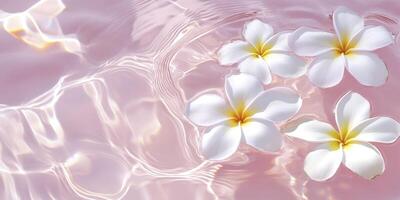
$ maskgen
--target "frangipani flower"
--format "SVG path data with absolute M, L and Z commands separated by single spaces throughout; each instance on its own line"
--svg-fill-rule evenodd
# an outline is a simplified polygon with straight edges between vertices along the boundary
M 61 14 L 66 7 L 62 0 L 41 0 L 23 12 L 13 13 L 7 13 L 1 10 L 0 11 L 0 21 L 6 31 L 17 38 L 34 47 L 41 49 L 47 48 L 49 46 L 58 43 L 68 52 L 80 55 L 83 51 L 81 44 L 77 38 L 72 35 L 68 36 L 64 34 L 58 21 L 57 16 Z
M 345 67 L 349 71 L 352 76 L 362 84 L 368 86 L 379 86 L 385 83 L 387 79 L 388 72 L 384 63 L 378 56 L 371 51 L 387 46 L 393 42 L 393 36 L 387 29 L 382 26 L 364 26 L 364 22 L 363 18 L 347 8 L 338 7 L 333 14 L 333 23 L 336 34 L 321 31 L 305 27 L 301 27 L 292 34 L 289 40 L 289 44 L 295 53 L 301 56 L 317 56 L 310 65 L 308 76 L 312 83 L 319 87 L 323 88 L 332 87 L 341 82 Z
M 298 112 L 301 106 L 302 102 L 301 98 L 290 89 L 282 87 L 273 88 L 265 91 L 263 89 L 262 83 L 253 76 L 245 74 L 239 75 L 232 75 L 225 80 L 225 91 L 228 101 L 215 94 L 205 94 L 200 96 L 189 103 L 187 107 L 187 115 L 190 120 L 197 125 L 209 127 L 202 140 L 201 148 L 205 157 L 212 160 L 222 160 L 232 155 L 238 148 L 240 143 L 244 142 L 254 147 L 258 150 L 272 152 L 281 149 L 282 139 L 280 132 L 273 122 L 278 122 L 286 120 Z
M 246 41 L 234 41 L 231 43 L 224 45 L 218 52 L 219 61 L 221 65 L 229 65 L 240 62 L 239 66 L 240 72 L 250 74 L 256 77 L 265 84 L 270 83 L 272 79 L 270 71 L 275 74 L 287 78 L 293 78 L 298 77 L 304 74 L 306 69 L 304 61 L 303 61 L 295 55 L 291 54 L 288 45 L 288 38 L 291 33 L 284 32 L 273 35 L 273 28 L 269 25 L 262 22 L 256 19 L 246 24 L 243 31 L 243 36 Z
M 400 132 L 400 125 L 393 119 L 386 117 L 376 117 L 370 118 L 370 103 L 358 93 L 349 92 L 340 99 L 337 104 L 334 112 L 338 129 L 336 130 L 329 124 L 315 120 L 308 121 L 299 125 L 295 130 L 287 135 L 311 142 L 321 143 L 316 149 L 307 155 L 304 164 L 304 169 L 310 178 L 317 181 L 323 181 L 329 179 L 335 174 L 341 163 L 355 173 L 367 179 L 371 179 L 383 173 L 385 169 L 384 160 L 378 149 L 368 142 L 390 143 L 394 142 L 398 137 Z

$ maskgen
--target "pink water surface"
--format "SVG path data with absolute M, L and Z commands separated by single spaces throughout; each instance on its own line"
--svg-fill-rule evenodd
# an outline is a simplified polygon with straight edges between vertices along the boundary
M 307 143 L 285 137 L 284 149 L 276 154 L 261 153 L 245 145 L 229 160 L 218 162 L 207 161 L 202 157 L 198 147 L 204 129 L 192 125 L 184 115 L 185 104 L 190 99 L 206 91 L 215 90 L 221 93 L 226 74 L 236 73 L 236 67 L 220 67 L 216 60 L 216 52 L 224 43 L 241 38 L 241 29 L 246 21 L 257 18 L 272 25 L 276 32 L 306 26 L 332 31 L 331 13 L 338 5 L 344 5 L 364 16 L 367 24 L 382 24 L 396 36 L 396 43 L 376 52 L 388 66 L 389 78 L 386 84 L 377 88 L 363 86 L 347 74 L 341 84 L 331 89 L 319 89 L 313 86 L 305 76 L 297 79 L 287 80 L 275 77 L 272 84 L 265 87 L 286 86 L 298 91 L 304 101 L 303 108 L 290 122 L 281 125 L 282 132 L 291 128 L 306 118 L 315 118 L 334 123 L 332 110 L 338 98 L 350 90 L 358 92 L 367 98 L 372 105 L 372 115 L 385 115 L 400 121 L 400 51 L 399 38 L 400 2 L 396 0 L 369 1 L 363 0 L 332 0 L 328 1 L 296 0 L 233 1 L 171 0 L 140 1 L 132 0 L 63 0 L 67 8 L 57 17 L 65 34 L 76 34 L 85 51 L 81 57 L 71 54 L 56 46 L 43 50 L 32 48 L 0 28 L 0 199 L 10 200 L 19 199 L 62 199 L 192 200 L 224 199 L 255 200 L 267 199 L 278 200 L 306 199 L 313 200 L 400 200 L 400 143 L 377 145 L 385 158 L 386 172 L 372 181 L 365 180 L 342 166 L 333 179 L 321 183 L 310 180 L 303 171 L 304 156 L 314 147 Z M 9 12 L 20 12 L 34 4 L 36 0 L 0 0 L 0 9 Z

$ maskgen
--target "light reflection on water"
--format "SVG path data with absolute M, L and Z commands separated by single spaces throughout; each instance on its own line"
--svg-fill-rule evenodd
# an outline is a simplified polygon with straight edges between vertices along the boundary
M 398 12 L 399 8 L 395 0 L 376 3 L 360 1 L 304 1 L 300 4 L 294 0 L 268 1 L 120 1 L 111 3 L 106 0 L 64 0 L 66 8 L 57 18 L 64 33 L 76 35 L 85 51 L 80 58 L 58 47 L 39 51 L 13 38 L 5 31 L 0 32 L 0 55 L 2 71 L 0 78 L 0 136 L 1 140 L 0 151 L 1 193 L 3 199 L 224 199 L 397 199 L 400 195 L 396 188 L 400 178 L 398 152 L 398 144 L 379 146 L 386 158 L 386 173 L 373 181 L 365 181 L 345 169 L 341 169 L 333 180 L 323 183 L 310 182 L 302 171 L 303 158 L 310 148 L 307 144 L 285 139 L 284 149 L 278 154 L 263 154 L 244 145 L 230 160 L 223 162 L 211 162 L 203 159 L 198 148 L 203 129 L 191 125 L 184 116 L 185 101 L 207 90 L 221 91 L 225 75 L 234 73 L 234 69 L 217 65 L 215 52 L 223 43 L 240 38 L 241 28 L 245 22 L 256 17 L 272 25 L 278 31 L 293 30 L 301 25 L 332 31 L 330 14 L 338 4 L 348 6 L 365 16 L 368 23 L 382 23 L 399 38 Z M 351 89 L 365 95 L 373 104 L 373 114 L 388 115 L 400 121 L 400 107 L 396 106 L 400 99 L 393 91 L 398 91 L 400 71 L 397 67 L 400 57 L 398 43 L 377 52 L 389 68 L 389 80 L 383 87 L 375 88 L 363 87 L 347 75 L 343 83 L 332 89 L 321 90 L 313 87 L 305 77 L 293 80 L 285 80 L 275 77 L 270 87 L 285 85 L 298 91 L 305 102 L 300 113 L 288 124 L 282 124 L 281 130 L 288 130 L 301 121 L 310 118 L 331 120 L 331 110 L 338 97 Z M 19 12 L 34 4 L 34 0 L 25 2 L 2 0 L 6 12 Z

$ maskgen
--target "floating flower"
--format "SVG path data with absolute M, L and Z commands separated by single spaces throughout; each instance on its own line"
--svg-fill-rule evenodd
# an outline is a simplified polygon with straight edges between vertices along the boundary
M 347 8 L 338 7 L 333 14 L 333 23 L 336 34 L 321 31 L 305 27 L 301 27 L 292 34 L 289 40 L 289 44 L 296 54 L 303 56 L 317 56 L 310 65 L 308 75 L 309 79 L 317 86 L 323 88 L 332 87 L 338 84 L 342 80 L 345 67 L 349 71 L 352 76 L 362 84 L 368 86 L 379 86 L 385 83 L 387 79 L 388 72 L 384 63 L 380 58 L 371 51 L 387 46 L 393 42 L 393 36 L 387 29 L 382 26 L 364 26 L 364 22 L 363 18 Z
M 300 109 L 302 102 L 301 98 L 290 89 L 282 87 L 273 88 L 265 91 L 263 90 L 262 83 L 253 76 L 245 74 L 233 75 L 225 79 L 225 91 L 228 101 L 215 94 L 205 94 L 200 96 L 189 103 L 187 107 L 187 117 L 194 123 L 200 126 L 210 127 L 203 137 L 201 147 L 205 157 L 212 160 L 219 160 L 224 159 L 232 155 L 238 149 L 239 145 L 242 141 L 254 147 L 259 150 L 272 152 L 280 149 L 282 142 L 282 138 L 274 122 L 278 122 L 286 120 L 296 113 Z
M 256 19 L 246 24 L 243 31 L 243 36 L 246 41 L 234 41 L 231 43 L 224 45 L 218 52 L 219 61 L 221 65 L 229 65 L 240 62 L 239 66 L 240 72 L 250 74 L 257 77 L 261 81 L 266 84 L 270 83 L 272 79 L 270 71 L 275 74 L 287 78 L 293 78 L 298 77 L 304 74 L 306 69 L 304 61 L 303 61 L 295 55 L 291 54 L 288 45 L 288 40 L 290 33 L 284 32 L 273 35 L 273 28 L 269 25 L 262 22 Z
M 47 48 L 49 46 L 58 43 L 68 52 L 80 55 L 83 51 L 81 44 L 77 38 L 72 35 L 68 36 L 63 33 L 57 17 L 66 8 L 62 0 L 41 0 L 23 12 L 13 13 L 7 13 L 0 10 L 0 21 L 6 31 L 17 38 L 34 47 L 41 49 Z
M 336 172 L 341 163 L 355 173 L 367 179 L 371 179 L 383 173 L 385 169 L 384 159 L 376 147 L 368 142 L 392 143 L 398 138 L 400 131 L 400 125 L 393 119 L 386 117 L 379 117 L 369 118 L 370 114 L 370 103 L 358 93 L 349 92 L 339 100 L 334 111 L 338 130 L 336 130 L 329 124 L 315 120 L 308 121 L 299 125 L 296 130 L 288 134 L 289 136 L 312 142 L 322 143 L 313 151 L 307 155 L 304 164 L 304 169 L 310 178 L 317 181 L 323 181 L 332 177 Z

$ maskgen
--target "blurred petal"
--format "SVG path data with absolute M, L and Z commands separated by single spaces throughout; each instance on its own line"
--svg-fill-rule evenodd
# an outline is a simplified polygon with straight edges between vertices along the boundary
M 372 51 L 389 45 L 394 42 L 394 39 L 392 35 L 385 27 L 381 26 L 375 26 L 373 27 L 368 27 L 366 28 L 357 35 L 355 39 L 357 43 L 356 47 L 353 49 L 358 50 Z
M 336 33 L 338 35 L 339 39 L 342 43 L 346 43 L 349 41 L 358 33 L 364 28 L 364 22 L 363 18 L 353 11 L 345 7 L 339 7 L 334 11 L 333 16 L 333 22 Z
M 272 80 L 272 78 L 266 62 L 263 59 L 259 58 L 249 57 L 242 62 L 239 65 L 240 72 L 252 75 L 256 77 L 265 84 L 269 84 Z
M 273 152 L 277 151 L 281 148 L 282 144 L 282 137 L 279 132 L 277 128 L 273 123 L 268 121 L 262 120 L 257 121 L 253 120 L 244 124 L 242 127 L 243 134 L 245 138 L 247 144 L 248 144 L 254 147 L 259 150 L 269 152 Z
M 340 83 L 343 77 L 345 66 L 345 60 L 342 55 L 338 56 L 333 52 L 328 52 L 321 55 L 314 59 L 312 63 L 310 64 L 310 68 L 308 72 L 308 76 L 311 82 L 315 85 L 319 87 L 324 88 L 332 87 Z
M 314 151 L 309 153 L 305 159 L 304 164 L 304 169 L 307 174 L 312 180 L 319 181 L 324 181 L 330 178 L 335 174 L 341 163 L 343 158 L 343 153 L 342 148 L 331 148 L 328 143 L 319 145 Z
M 332 136 L 336 131 L 330 124 L 315 120 L 311 120 L 303 123 L 298 126 L 293 132 L 287 133 L 287 135 L 293 137 L 301 139 L 306 141 L 313 142 L 327 142 L 336 140 Z
M 296 54 L 302 56 L 316 56 L 334 49 L 334 44 L 337 39 L 335 35 L 327 32 L 323 32 L 318 30 L 305 27 L 301 27 L 291 34 L 289 41 L 289 45 Z
M 253 21 L 246 23 L 243 31 L 243 35 L 246 40 L 247 41 L 252 44 L 255 45 L 258 43 L 264 43 L 267 39 L 271 37 L 273 33 L 273 28 L 269 25 L 264 23 L 257 19 L 253 20 Z
M 41 17 L 45 16 L 46 17 L 55 17 L 61 13 L 66 7 L 62 1 L 60 0 L 40 0 L 34 5 L 25 11 L 33 15 L 40 15 Z
M 348 92 L 340 99 L 336 105 L 335 110 L 335 115 L 337 126 L 344 132 L 348 132 L 344 130 L 351 130 L 363 121 L 369 118 L 370 114 L 370 105 L 368 101 L 364 97 L 357 93 L 353 92 Z
M 237 108 L 239 106 L 245 106 L 249 104 L 259 93 L 263 91 L 263 87 L 261 82 L 255 77 L 251 75 L 242 73 L 243 74 L 229 76 L 225 81 L 225 91 L 229 101 L 231 104 L 233 108 Z
M 298 77 L 302 75 L 306 72 L 305 62 L 296 56 L 282 53 L 270 53 L 266 58 L 266 62 L 267 62 L 271 70 L 271 72 L 285 78 L 294 78 Z
M 247 42 L 241 41 L 234 41 L 231 43 L 226 44 L 219 50 L 218 55 L 218 59 L 220 64 L 223 65 L 229 65 L 240 62 L 240 61 L 244 59 L 250 55 L 247 49 L 249 44 Z
M 388 76 L 388 72 L 386 67 L 382 60 L 378 56 L 373 53 L 367 52 L 353 52 L 350 56 L 346 56 L 347 62 L 347 68 L 350 73 L 362 84 L 368 86 L 379 86 L 383 85 L 386 81 Z
M 371 118 L 366 120 L 353 129 L 355 130 L 354 131 L 359 133 L 354 139 L 354 140 L 359 141 L 369 142 L 392 143 L 396 141 L 399 136 L 400 132 L 400 124 L 396 121 L 394 119 L 386 117 L 374 117 L 376 118 Z
M 299 95 L 292 90 L 288 88 L 282 87 L 274 87 L 276 88 L 269 89 L 259 94 L 254 100 L 247 108 L 250 112 L 257 112 L 252 117 L 256 119 L 260 119 L 269 120 L 276 122 L 284 121 L 288 119 L 297 113 L 300 109 L 302 104 L 302 100 Z
M 372 145 L 367 143 L 353 143 L 344 149 L 344 157 L 343 162 L 345 166 L 355 173 L 367 179 L 371 179 L 383 173 L 385 169 L 385 166 L 383 158 L 378 149 Z
M 240 144 L 241 138 L 242 132 L 241 134 L 241 129 L 239 126 L 235 127 L 232 127 L 224 125 L 213 127 L 208 133 L 204 134 L 202 141 L 202 151 L 204 155 L 207 159 L 214 160 L 222 160 L 227 158 L 236 152 Z
M 226 112 L 229 108 L 229 104 L 226 103 L 224 99 L 219 96 L 215 94 L 204 94 L 194 100 L 188 104 L 187 110 L 187 114 L 188 118 L 196 124 L 202 126 L 210 126 L 226 120 L 228 119 Z
M 3 22 L 4 29 L 12 35 L 30 45 L 39 49 L 44 49 L 54 44 L 58 44 L 64 48 L 68 52 L 81 56 L 84 50 L 82 48 L 81 44 L 75 35 L 67 35 L 63 33 L 59 21 L 57 17 L 64 11 L 66 7 L 62 0 L 40 0 L 25 11 L 14 13 L 7 13 L 0 11 L 0 22 Z

